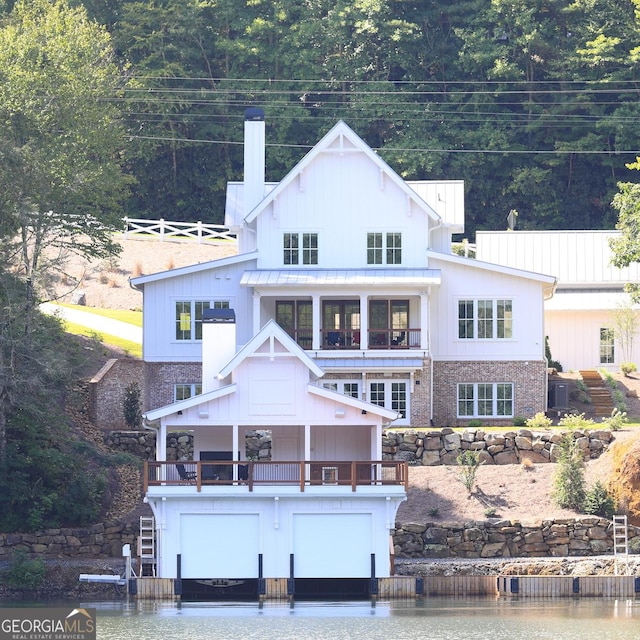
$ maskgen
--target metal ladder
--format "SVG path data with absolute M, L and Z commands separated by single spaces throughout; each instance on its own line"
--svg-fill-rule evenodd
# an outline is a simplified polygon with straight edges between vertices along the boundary
M 614 555 L 614 565 L 615 575 L 626 575 L 628 572 L 628 540 L 627 515 L 614 515 L 612 523 L 613 531 Z M 624 562 L 624 572 L 621 574 L 619 570 Z
M 154 517 L 148 517 L 140 516 L 140 533 L 138 539 L 138 556 L 140 560 L 140 576 L 156 577 L 156 538 L 155 521 Z

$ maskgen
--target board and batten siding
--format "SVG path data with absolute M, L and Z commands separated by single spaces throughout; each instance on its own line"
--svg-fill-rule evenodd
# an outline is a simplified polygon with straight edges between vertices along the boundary
M 277 501 L 271 496 L 244 495 L 238 498 L 224 497 L 187 500 L 168 496 L 163 507 L 166 530 L 177 531 L 180 535 L 162 536 L 159 546 L 159 564 L 163 577 L 176 578 L 177 556 L 182 555 L 182 579 L 257 578 L 259 552 L 263 554 L 263 576 L 271 578 L 288 578 L 290 574 L 290 554 L 294 554 L 296 578 L 351 577 L 369 577 L 371 554 L 376 556 L 376 577 L 388 577 L 390 573 L 389 550 L 389 519 L 393 524 L 402 496 L 396 495 L 387 500 L 343 492 L 341 496 L 327 496 L 327 487 L 322 487 L 324 495 L 311 496 L 314 490 L 310 487 L 304 496 L 282 492 Z
M 175 305 L 176 301 L 211 300 L 228 300 L 236 313 L 237 339 L 238 344 L 244 344 L 250 340 L 252 325 L 251 320 L 253 311 L 251 291 L 238 285 L 243 272 L 255 263 L 250 261 L 215 269 L 207 269 L 191 274 L 157 280 L 145 284 L 143 321 L 144 327 L 143 359 L 148 362 L 202 362 L 202 341 L 180 341 L 175 339 Z
M 640 265 L 636 263 L 620 270 L 610 264 L 612 255 L 609 245 L 609 239 L 620 236 L 619 232 L 611 231 L 525 231 L 503 232 L 476 232 L 476 259 L 553 276 L 558 279 L 558 288 L 561 289 L 571 284 L 583 284 L 596 288 L 601 284 L 622 284 L 640 279 Z
M 439 290 L 431 296 L 431 351 L 433 358 L 441 360 L 541 360 L 544 356 L 544 321 L 541 300 L 545 284 L 537 281 L 464 265 L 442 262 L 443 277 Z M 458 301 L 463 299 L 511 299 L 513 303 L 513 339 L 475 340 L 458 338 Z M 432 259 L 430 266 L 440 266 L 439 261 Z
M 318 233 L 318 268 L 330 269 L 343 268 L 361 268 L 367 266 L 367 232 L 402 232 L 402 266 L 425 267 L 424 249 L 428 240 L 428 215 L 388 176 L 384 174 L 364 153 L 352 152 L 341 156 L 336 153 L 322 154 L 271 203 L 269 208 L 260 215 L 257 221 L 257 232 L 260 242 L 259 269 L 274 269 L 283 267 L 283 233 Z

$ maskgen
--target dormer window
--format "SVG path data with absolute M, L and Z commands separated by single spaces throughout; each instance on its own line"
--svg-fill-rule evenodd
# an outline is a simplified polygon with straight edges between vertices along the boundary
M 295 233 L 285 233 L 283 237 L 283 261 L 284 265 L 296 265 L 300 264 L 309 265 L 318 265 L 318 233 L 305 233 L 301 234 Z M 300 235 L 302 237 L 300 244 Z
M 402 263 L 402 233 L 382 233 L 376 232 L 367 234 L 367 264 L 373 265 L 380 264 L 385 264 L 389 265 Z

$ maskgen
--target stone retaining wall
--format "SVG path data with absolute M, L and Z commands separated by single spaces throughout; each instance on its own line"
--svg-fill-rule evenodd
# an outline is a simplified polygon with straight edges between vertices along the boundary
M 480 462 L 484 464 L 517 464 L 527 460 L 533 463 L 544 463 L 555 462 L 558 450 L 558 444 L 565 433 L 571 434 L 578 442 L 586 459 L 599 457 L 613 439 L 612 432 L 608 430 L 572 431 L 563 432 L 553 431 L 535 432 L 525 429 L 486 432 L 481 429 L 467 429 L 462 432 L 447 428 L 432 430 L 385 431 L 383 435 L 383 459 L 401 460 L 424 466 L 443 465 L 455 465 L 461 452 L 465 450 L 474 450 L 479 452 Z
M 129 525 L 122 523 L 98 524 L 85 528 L 69 528 L 49 529 L 41 532 L 29 533 L 0 533 L 0 559 L 10 557 L 15 551 L 21 551 L 42 557 L 51 558 L 118 558 L 122 556 L 122 545 L 131 544 L 132 554 L 137 553 L 135 544 L 139 533 L 139 522 Z
M 526 459 L 534 463 L 556 462 L 557 447 L 564 434 L 558 431 L 535 432 L 525 429 L 510 431 L 486 432 L 481 429 L 468 429 L 462 432 L 446 428 L 433 430 L 384 431 L 383 436 L 383 459 L 402 460 L 423 466 L 444 465 L 457 465 L 457 457 L 465 450 L 479 450 L 481 464 L 520 464 Z M 155 460 L 155 431 L 130 431 L 109 431 L 105 436 L 105 443 L 114 450 L 129 453 L 145 460 Z M 614 438 L 610 430 L 570 431 L 583 451 L 585 459 L 596 458 L 605 450 Z M 193 459 L 193 436 L 188 433 L 172 433 L 167 436 L 167 460 Z M 246 434 L 246 456 L 256 459 L 271 459 L 271 438 L 267 431 L 251 431 Z
M 463 523 L 405 523 L 397 526 L 393 536 L 395 555 L 401 558 L 473 558 L 589 556 L 613 553 L 612 524 L 609 520 L 593 516 L 585 516 L 574 519 L 550 520 L 530 523 L 496 519 Z M 629 548 L 640 546 L 640 529 L 629 526 Z

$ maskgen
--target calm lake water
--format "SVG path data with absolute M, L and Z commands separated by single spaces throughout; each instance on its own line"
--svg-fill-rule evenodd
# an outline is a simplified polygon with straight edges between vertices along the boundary
M 263 640 L 340 639 L 429 640 L 547 640 L 633 640 L 640 637 L 640 600 L 588 599 L 525 600 L 455 599 L 436 598 L 414 602 L 297 602 L 293 604 L 219 603 L 201 603 L 164 604 L 109 602 L 82 602 L 83 607 L 97 607 L 97 640 L 177 640 L 258 639 Z

